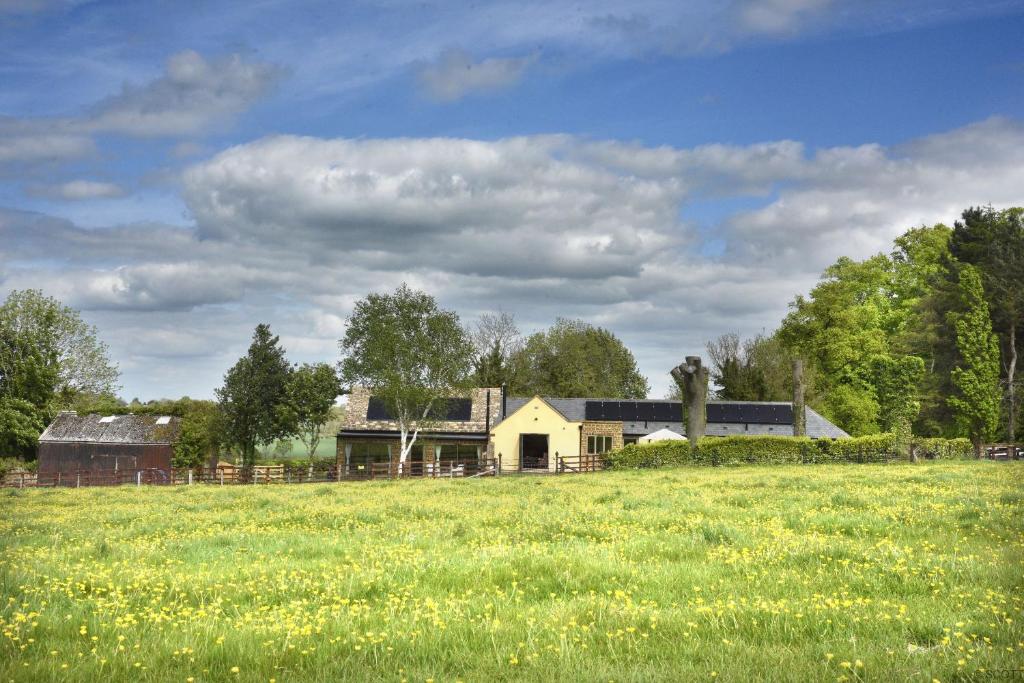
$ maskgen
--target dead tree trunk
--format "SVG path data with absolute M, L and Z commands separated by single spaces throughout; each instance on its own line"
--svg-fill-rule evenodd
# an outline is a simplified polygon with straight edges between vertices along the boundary
M 686 435 L 691 444 L 696 444 L 704 436 L 706 423 L 706 404 L 709 372 L 703 365 L 699 356 L 690 356 L 685 358 L 685 363 L 675 368 L 671 372 L 673 377 L 682 390 L 687 411 L 686 420 Z
M 797 357 L 793 362 L 793 399 L 792 403 L 793 417 L 793 435 L 799 437 L 806 436 L 805 386 L 803 369 L 803 359 Z
M 1011 444 L 1016 442 L 1016 413 L 1017 409 L 1016 400 L 1015 374 L 1017 359 L 1017 355 L 1015 339 L 1016 324 L 1016 320 L 1011 320 L 1009 328 L 1009 361 L 1007 369 L 1008 427 L 1008 440 Z

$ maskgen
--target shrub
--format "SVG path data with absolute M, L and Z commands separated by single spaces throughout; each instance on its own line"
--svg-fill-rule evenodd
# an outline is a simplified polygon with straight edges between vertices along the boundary
M 779 464 L 808 462 L 813 461 L 816 449 L 813 441 L 806 437 L 773 436 L 747 436 L 707 437 L 701 440 L 693 455 L 694 462 L 706 465 Z
M 955 438 L 951 439 L 939 438 L 922 438 L 914 440 L 914 447 L 918 457 L 929 459 L 953 459 L 974 458 L 973 446 L 968 438 Z
M 605 458 L 605 464 L 610 469 L 627 469 L 650 468 L 684 464 L 692 462 L 690 445 L 688 441 L 675 440 L 642 444 L 630 444 L 621 449 L 607 454 Z
M 818 440 L 817 445 L 823 462 L 884 462 L 888 460 L 906 457 L 906 454 L 901 452 L 897 435 L 889 433 L 882 433 L 850 438 L 831 440 Z

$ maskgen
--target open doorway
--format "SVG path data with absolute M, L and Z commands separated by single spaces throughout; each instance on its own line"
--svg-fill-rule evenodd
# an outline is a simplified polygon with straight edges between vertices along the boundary
M 544 434 L 521 434 L 520 438 L 521 446 L 521 469 L 548 469 L 549 465 L 548 435 Z

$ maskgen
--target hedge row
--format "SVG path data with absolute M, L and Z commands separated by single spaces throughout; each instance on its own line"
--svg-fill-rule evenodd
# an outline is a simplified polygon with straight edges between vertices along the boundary
M 695 448 L 688 441 L 667 441 L 648 444 L 631 444 L 606 455 L 606 465 L 611 469 L 651 468 L 687 464 L 718 466 L 750 464 L 784 464 L 838 462 L 885 462 L 891 460 L 908 458 L 908 452 L 900 446 L 896 435 L 886 433 L 853 438 L 816 441 L 806 437 L 764 436 L 749 436 L 711 437 L 702 439 Z M 914 440 L 914 450 L 919 458 L 936 459 L 967 458 L 974 456 L 970 441 L 966 439 L 927 438 Z

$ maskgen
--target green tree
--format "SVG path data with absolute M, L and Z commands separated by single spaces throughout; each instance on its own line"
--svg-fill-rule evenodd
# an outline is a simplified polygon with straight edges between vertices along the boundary
M 1024 324 L 1024 208 L 1017 207 L 999 211 L 989 207 L 969 208 L 963 212 L 961 221 L 955 222 L 950 247 L 952 252 L 960 262 L 975 265 L 979 271 L 995 330 L 999 335 L 1004 351 L 1005 364 L 1003 372 L 1007 411 L 1006 429 L 1008 440 L 1012 441 L 1016 439 L 1019 392 L 1017 373 L 1017 338 Z
M 28 401 L 3 395 L 0 399 L 0 457 L 15 456 L 24 460 L 34 459 L 39 437 L 44 430 L 46 425 L 43 412 Z
M 357 303 L 347 322 L 346 334 L 339 343 L 341 352 L 340 373 L 343 387 L 363 386 L 384 403 L 397 425 L 400 436 L 399 468 L 403 468 L 421 430 L 429 425 L 443 403 L 449 399 L 454 391 L 467 385 L 473 356 L 473 346 L 456 313 L 441 309 L 433 297 L 423 292 L 413 290 L 403 283 L 393 294 L 371 294 Z
M 293 371 L 288 384 L 286 408 L 290 414 L 287 419 L 293 426 L 295 433 L 306 448 L 308 457 L 312 459 L 320 441 L 323 428 L 331 418 L 335 400 L 341 392 L 341 385 L 334 368 L 325 363 L 302 364 Z
M 980 457 L 982 444 L 995 433 L 999 422 L 1001 393 L 999 383 L 1000 374 L 998 340 L 992 330 L 992 325 L 980 275 L 974 266 L 963 264 L 960 269 L 960 282 L 965 312 L 956 315 L 953 324 L 956 331 L 956 344 L 960 360 L 952 373 L 952 380 L 957 392 L 948 399 L 956 414 L 957 418 L 971 438 L 976 455 Z
M 54 366 L 57 376 L 53 399 L 63 407 L 79 392 L 103 393 L 116 391 L 119 372 L 115 364 L 111 362 L 106 344 L 99 340 L 96 328 L 85 323 L 77 311 L 36 290 L 14 290 L 0 306 L 0 327 L 8 330 L 19 340 L 37 350 L 48 363 Z
M 512 315 L 503 312 L 498 314 L 484 314 L 477 322 L 470 336 L 475 351 L 473 364 L 474 368 L 473 382 L 479 387 L 495 387 L 503 385 L 516 386 L 517 377 L 521 372 L 521 351 L 523 347 L 523 340 Z
M 549 330 L 531 335 L 516 360 L 524 368 L 513 387 L 514 393 L 545 395 L 560 397 L 604 397 L 633 399 L 646 397 L 649 391 L 647 379 L 639 372 L 634 355 L 611 331 L 576 320 L 559 319 Z
M 218 405 L 211 401 L 185 399 L 176 402 L 172 410 L 159 411 L 163 415 L 177 415 L 182 418 L 179 437 L 173 448 L 172 466 L 176 468 L 196 468 L 217 457 L 220 451 L 222 430 L 224 426 L 223 415 Z
M 912 426 L 919 414 L 921 405 L 918 399 L 919 387 L 924 374 L 924 361 L 916 356 L 893 357 L 880 355 L 871 359 L 871 365 L 878 409 L 878 422 L 882 430 L 897 435 L 902 450 L 909 452 L 911 446 Z
M 277 336 L 272 335 L 269 325 L 261 324 L 256 327 L 248 352 L 225 374 L 223 386 L 216 391 L 223 418 L 224 434 L 227 442 L 241 450 L 244 467 L 249 468 L 255 463 L 258 447 L 291 435 L 287 421 L 282 419 L 282 408 L 287 402 L 287 390 L 291 369 Z

